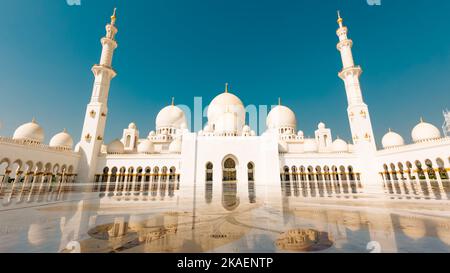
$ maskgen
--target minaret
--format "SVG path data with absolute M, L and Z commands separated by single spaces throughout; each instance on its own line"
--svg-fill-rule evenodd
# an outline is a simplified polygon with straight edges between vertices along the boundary
M 347 27 L 343 25 L 343 21 L 338 10 L 338 20 L 337 20 L 339 27 L 337 31 L 337 36 L 340 38 L 336 48 L 340 51 L 343 65 L 343 69 L 339 73 L 339 77 L 344 81 L 348 103 L 348 107 L 347 109 L 353 141 L 356 152 L 366 153 L 376 151 L 376 146 L 368 108 L 368 106 L 364 103 L 359 79 L 362 73 L 362 70 L 360 66 L 355 66 L 352 50 L 353 41 L 347 37 L 348 30 Z
M 78 182 L 93 182 L 96 171 L 96 165 L 103 141 L 106 122 L 108 112 L 107 103 L 111 80 L 116 76 L 116 72 L 112 69 L 112 62 L 114 51 L 118 47 L 115 37 L 118 31 L 115 25 L 116 21 L 116 9 L 114 9 L 110 24 L 106 25 L 106 36 L 101 39 L 102 49 L 100 63 L 93 66 L 92 71 L 95 77 L 91 99 L 87 107 L 81 138 L 79 146 L 81 156 L 79 165 L 78 178 Z

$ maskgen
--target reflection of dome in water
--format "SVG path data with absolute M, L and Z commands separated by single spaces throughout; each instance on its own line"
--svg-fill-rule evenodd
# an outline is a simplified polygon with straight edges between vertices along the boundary
M 408 216 L 399 216 L 399 220 L 400 226 L 403 231 L 404 234 L 412 239 L 417 240 L 423 238 L 426 234 L 426 229 L 425 224 L 423 220 L 416 217 Z
M 28 231 L 28 242 L 32 245 L 37 246 L 43 244 L 46 240 L 45 236 L 44 227 L 41 225 L 43 224 L 31 224 Z
M 276 240 L 275 244 L 278 248 L 282 250 L 295 251 L 317 251 L 325 249 L 331 247 L 333 243 L 329 240 L 328 233 L 324 232 L 320 232 L 316 230 L 310 229 L 293 229 L 286 232 L 282 233 L 280 237 Z
M 441 241 L 448 245 L 450 245 L 450 221 L 446 220 L 448 221 L 440 221 L 436 223 L 436 229 L 437 235 Z

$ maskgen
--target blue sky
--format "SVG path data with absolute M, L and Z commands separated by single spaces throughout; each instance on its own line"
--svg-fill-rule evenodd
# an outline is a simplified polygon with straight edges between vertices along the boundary
M 336 76 L 341 67 L 339 54 L 336 48 L 336 10 L 341 10 L 353 40 L 356 63 L 362 66 L 364 73 L 361 79 L 365 101 L 369 105 L 376 137 L 380 139 L 390 126 L 410 141 L 410 131 L 422 116 L 439 127 L 443 124 L 442 110 L 450 106 L 450 0 L 381 0 L 381 7 L 370 6 L 363 0 L 153 0 L 149 1 L 101 0 L 81 0 L 81 6 L 68 6 L 65 0 L 4 0 L 0 12 L 0 85 L 1 103 L 0 107 L 1 135 L 11 135 L 17 126 L 35 117 L 45 130 L 47 139 L 65 127 L 79 141 L 86 105 L 90 97 L 93 79 L 90 66 L 99 61 L 101 47 L 99 42 L 114 5 L 118 7 L 118 47 L 113 64 L 119 76 L 112 83 L 109 102 L 109 117 L 105 137 L 107 142 L 122 135 L 122 129 L 132 121 L 136 122 L 143 136 L 153 129 L 156 115 L 175 95 L 177 104 L 193 105 L 193 96 L 202 96 L 205 105 L 222 90 L 225 82 L 229 82 L 233 91 L 247 104 L 276 104 L 278 96 L 296 112 L 299 128 L 312 137 L 318 122 L 323 121 L 333 130 L 333 134 L 349 139 L 350 134 L 346 112 L 346 98 L 342 81 Z

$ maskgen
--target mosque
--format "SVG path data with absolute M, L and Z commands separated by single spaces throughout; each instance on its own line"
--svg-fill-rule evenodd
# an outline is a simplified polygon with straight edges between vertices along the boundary
M 35 120 L 19 126 L 12 137 L 0 137 L 0 182 L 16 184 L 90 182 L 109 191 L 125 190 L 142 191 L 147 189 L 150 181 L 176 181 L 180 187 L 209 183 L 221 185 L 225 182 L 235 183 L 239 192 L 251 182 L 278 185 L 283 182 L 311 182 L 313 187 L 322 181 L 337 187 L 346 181 L 352 181 L 360 187 L 376 187 L 385 183 L 401 183 L 406 180 L 437 184 L 441 189 L 449 177 L 450 165 L 450 139 L 435 126 L 421 119 L 411 132 L 412 142 L 406 143 L 403 137 L 390 129 L 382 138 L 382 149 L 377 149 L 368 106 L 364 101 L 360 83 L 361 67 L 355 64 L 352 52 L 353 41 L 348 37 L 348 29 L 339 13 L 337 34 L 338 38 L 337 49 L 341 54 L 343 67 L 338 76 L 343 80 L 348 103 L 347 110 L 352 139 L 348 141 L 333 137 L 331 130 L 323 123 L 319 123 L 314 138 L 307 138 L 297 126 L 296 116 L 293 110 L 280 103 L 270 111 L 266 121 L 267 130 L 259 136 L 246 123 L 246 113 L 244 103 L 226 87 L 223 93 L 217 95 L 209 105 L 207 113 L 208 122 L 202 131 L 190 132 L 186 116 L 182 109 L 173 103 L 162 109 L 156 117 L 156 129 L 146 134 L 141 134 L 136 124 L 130 123 L 121 137 L 108 144 L 103 143 L 108 115 L 108 99 L 111 81 L 117 75 L 112 65 L 114 52 L 118 45 L 117 40 L 116 11 L 106 26 L 106 34 L 101 40 L 102 50 L 100 62 L 91 68 L 95 78 L 91 97 L 86 109 L 82 134 L 76 143 L 66 130 L 52 137 L 49 144 L 44 143 L 45 131 Z M 447 112 L 447 131 L 449 121 Z

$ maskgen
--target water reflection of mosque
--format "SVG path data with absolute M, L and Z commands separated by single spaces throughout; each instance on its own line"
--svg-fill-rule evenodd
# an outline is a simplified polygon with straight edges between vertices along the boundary
M 450 251 L 450 219 L 432 215 L 414 215 L 408 211 L 396 210 L 394 214 L 388 209 L 359 209 L 355 207 L 318 207 L 311 203 L 307 206 L 302 201 L 306 198 L 321 198 L 317 200 L 333 200 L 326 186 L 313 189 L 299 183 L 284 183 L 282 187 L 281 210 L 263 205 L 262 199 L 263 189 L 251 182 L 248 186 L 248 195 L 238 192 L 236 183 L 225 181 L 221 187 L 222 191 L 215 190 L 206 183 L 197 194 L 197 198 L 180 198 L 176 183 L 160 181 L 149 185 L 147 192 L 133 191 L 119 185 L 117 191 L 89 193 L 94 197 L 102 197 L 91 199 L 82 198 L 70 204 L 65 201 L 64 206 L 49 206 L 48 211 L 63 211 L 54 222 L 44 222 L 34 218 L 30 219 L 26 236 L 32 251 L 42 251 L 48 243 L 55 240 L 55 234 L 60 234 L 57 250 L 67 252 L 67 245 L 74 240 L 79 241 L 83 252 L 176 252 L 235 251 L 243 252 L 252 251 L 285 251 L 368 252 L 367 244 L 372 241 L 378 242 L 383 252 L 429 251 L 444 252 Z M 73 200 L 77 194 L 85 194 L 67 186 L 55 184 L 51 187 L 33 189 L 16 190 L 3 196 L 3 201 L 13 206 L 43 205 L 50 202 Z M 343 198 L 358 198 L 357 185 L 344 187 L 339 196 Z M 214 198 L 220 198 L 222 203 L 210 201 Z

